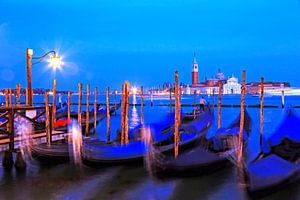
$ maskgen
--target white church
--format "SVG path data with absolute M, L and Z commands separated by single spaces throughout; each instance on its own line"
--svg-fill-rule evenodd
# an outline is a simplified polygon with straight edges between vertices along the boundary
M 226 84 L 223 85 L 223 94 L 241 94 L 241 84 L 238 83 L 238 78 L 237 78 L 232 75 L 232 77 L 228 79 Z

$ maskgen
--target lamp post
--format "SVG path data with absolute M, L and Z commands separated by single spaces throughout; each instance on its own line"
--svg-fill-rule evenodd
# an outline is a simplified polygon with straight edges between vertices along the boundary
M 31 69 L 32 65 L 37 64 L 43 60 L 47 55 L 52 54 L 54 55 L 50 57 L 49 61 L 52 67 L 55 69 L 61 66 L 61 57 L 57 55 L 56 51 L 52 50 L 53 51 L 49 51 L 43 55 L 39 57 L 33 57 L 33 50 L 29 48 L 27 48 L 26 51 L 27 70 L 27 79 L 28 97 L 28 105 L 31 106 L 32 106 L 33 102 L 32 94 L 33 96 L 32 87 L 32 71 Z M 37 62 L 33 63 L 32 64 L 32 60 L 37 60 Z

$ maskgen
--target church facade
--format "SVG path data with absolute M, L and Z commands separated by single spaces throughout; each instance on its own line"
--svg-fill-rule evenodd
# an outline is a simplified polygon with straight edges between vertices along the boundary
M 233 76 L 232 77 L 228 79 L 226 84 L 223 85 L 223 94 L 241 94 L 241 84 L 238 83 L 238 78 L 237 78 Z

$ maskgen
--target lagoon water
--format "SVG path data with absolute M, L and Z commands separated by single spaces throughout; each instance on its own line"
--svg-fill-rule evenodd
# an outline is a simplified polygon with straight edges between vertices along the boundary
M 149 199 L 248 199 L 247 195 L 238 185 L 235 177 L 233 168 L 224 169 L 212 174 L 197 177 L 183 178 L 175 178 L 164 180 L 159 180 L 149 176 L 143 166 L 113 166 L 105 168 L 97 169 L 84 166 L 76 167 L 71 164 L 63 164 L 45 167 L 33 160 L 29 160 L 27 168 L 25 172 L 17 172 L 14 168 L 11 172 L 4 171 L 0 162 L 0 199 L 114 199 L 140 199 L 144 200 Z M 150 98 L 146 96 L 145 103 L 145 123 L 157 122 L 164 117 L 165 113 L 170 111 L 169 106 L 156 106 L 160 104 L 168 104 L 169 100 L 168 96 L 154 97 L 154 106 L 150 108 Z M 253 129 L 249 141 L 248 150 L 250 159 L 254 157 L 259 151 L 259 108 L 247 108 L 253 121 Z M 285 113 L 281 108 L 265 108 L 264 129 L 264 137 L 267 137 L 275 131 Z M 300 184 L 279 191 L 268 196 L 264 199 L 300 199 Z M 222 108 L 222 126 L 226 127 L 239 115 L 240 108 Z M 135 106 L 130 108 L 129 125 L 131 128 L 138 124 L 140 119 L 140 106 Z M 114 138 L 116 130 L 120 127 L 120 109 L 116 116 L 112 116 L 111 121 L 111 137 Z M 97 134 L 95 137 L 106 139 L 106 119 L 97 126 Z M 239 104 L 240 96 L 223 96 L 222 104 Z M 274 105 L 281 106 L 281 97 L 265 97 L 265 105 Z M 300 105 L 300 96 L 290 96 L 285 98 L 286 105 Z M 246 104 L 259 104 L 259 97 L 246 96 Z M 193 103 L 193 96 L 182 95 L 182 103 Z M 215 120 L 210 129 L 208 134 L 215 132 L 217 128 L 217 115 L 215 115 Z M 44 96 L 34 96 L 35 102 L 44 102 Z M 183 112 L 190 112 L 193 107 L 182 107 Z M 104 103 L 106 97 L 99 95 L 99 102 Z M 212 102 L 212 96 L 204 96 L 208 101 Z M 77 102 L 77 96 L 72 96 L 72 101 Z M 140 97 L 135 98 L 136 103 L 140 103 Z M 72 108 L 75 112 L 78 108 L 74 106 Z M 300 115 L 300 109 L 295 111 Z M 67 98 L 63 96 L 63 102 Z M 0 100 L 3 103 L 3 96 Z M 132 97 L 130 101 L 135 101 Z M 217 102 L 217 96 L 214 101 Z M 217 113 L 217 107 L 214 112 Z M 85 95 L 83 99 L 85 103 Z

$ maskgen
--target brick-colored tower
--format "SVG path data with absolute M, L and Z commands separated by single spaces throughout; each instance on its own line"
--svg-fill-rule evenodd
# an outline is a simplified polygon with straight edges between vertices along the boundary
M 194 59 L 192 67 L 192 85 L 197 84 L 198 84 L 198 64 L 196 60 L 196 55 L 194 52 Z

